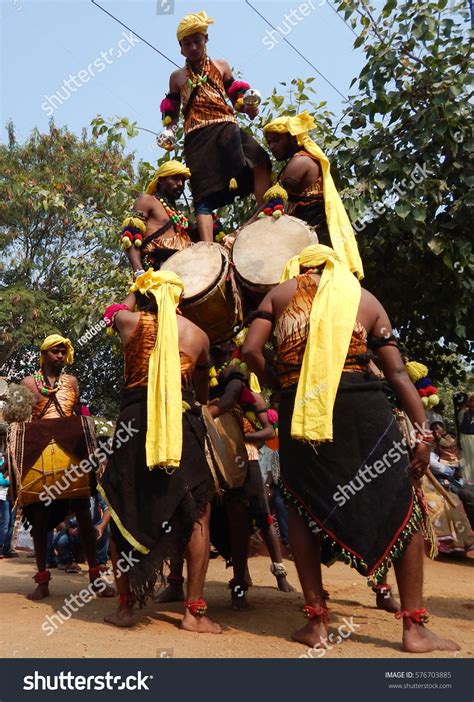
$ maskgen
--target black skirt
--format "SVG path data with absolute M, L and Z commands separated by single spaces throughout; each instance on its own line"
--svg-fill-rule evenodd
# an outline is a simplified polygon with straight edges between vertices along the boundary
M 213 209 L 232 203 L 236 196 L 244 197 L 253 192 L 253 180 L 252 167 L 265 163 L 271 171 L 271 163 L 268 155 L 252 136 L 231 122 L 223 122 L 196 129 L 185 137 L 184 148 L 186 163 L 191 172 L 190 185 L 194 203 L 204 200 Z M 234 190 L 228 189 L 231 178 L 236 179 L 238 187 Z
M 183 445 L 180 467 L 170 475 L 158 468 L 151 470 L 147 467 L 145 445 L 147 421 L 146 388 L 125 391 L 121 412 L 117 422 L 117 428 L 122 424 L 129 425 L 139 431 L 118 447 L 114 438 L 114 451 L 107 464 L 99 488 L 110 509 L 112 518 L 112 535 L 122 557 L 129 553 L 131 566 L 127 573 L 132 591 L 142 598 L 153 590 L 157 577 L 161 576 L 164 559 L 181 558 L 191 535 L 194 523 L 202 516 L 211 497 L 211 478 L 204 451 L 205 429 L 200 411 L 194 404 L 193 399 L 183 392 L 183 397 L 193 409 L 183 413 Z
M 363 574 L 380 581 L 393 560 L 400 557 L 411 538 L 421 525 L 423 514 L 410 480 L 408 455 L 405 441 L 401 435 L 381 383 L 368 373 L 346 373 L 342 376 L 335 402 L 333 416 L 333 442 L 316 446 L 291 438 L 291 422 L 297 386 L 283 390 L 279 412 L 279 428 L 281 483 L 286 496 L 297 508 L 313 532 L 322 536 L 323 563 L 329 565 L 339 557 Z

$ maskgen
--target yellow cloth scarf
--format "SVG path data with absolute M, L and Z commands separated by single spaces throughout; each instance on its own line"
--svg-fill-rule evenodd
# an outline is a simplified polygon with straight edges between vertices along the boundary
M 328 159 L 321 149 L 310 137 L 308 132 L 315 127 L 314 118 L 305 111 L 294 117 L 283 117 L 277 118 L 265 125 L 264 132 L 288 133 L 296 137 L 298 145 L 303 147 L 308 154 L 319 162 L 322 171 L 324 203 L 327 222 L 333 248 L 350 269 L 360 280 L 364 276 L 362 263 L 359 253 L 357 244 L 350 221 L 330 173 L 330 164 Z
M 207 34 L 208 25 L 214 24 L 214 19 L 208 17 L 205 11 L 201 11 L 197 13 L 192 13 L 184 16 L 178 26 L 177 33 L 177 38 L 179 42 L 186 36 L 188 36 L 197 33 Z
M 155 272 L 150 269 L 138 277 L 129 292 L 139 292 L 147 296 L 154 295 L 157 305 L 157 332 L 155 346 L 150 356 L 148 374 L 147 407 L 146 460 L 149 470 L 158 467 L 174 470 L 179 466 L 182 450 L 182 411 L 181 382 L 178 329 L 176 311 L 183 289 L 183 285 L 180 279 L 175 273 L 167 271 Z
M 155 194 L 159 181 L 162 178 L 174 175 L 180 175 L 186 178 L 190 178 L 191 174 L 189 169 L 177 160 L 168 160 L 157 170 L 153 179 L 148 185 L 145 192 L 151 195 Z
M 64 337 L 58 334 L 52 334 L 45 338 L 45 339 L 40 347 L 41 352 L 45 352 L 57 346 L 62 345 L 66 346 L 66 355 L 64 360 L 65 364 L 69 365 L 73 363 L 74 357 L 74 349 L 71 342 L 69 338 Z M 40 355 L 40 366 L 42 366 L 44 359 L 44 354 L 42 353 Z
M 355 323 L 361 295 L 361 285 L 336 252 L 328 246 L 314 245 L 304 249 L 299 255 L 289 260 L 282 274 L 281 282 L 291 279 L 300 273 L 300 267 L 308 268 L 325 266 L 311 309 L 309 331 L 298 384 L 291 426 L 291 436 L 296 439 L 319 442 L 332 441 L 333 435 L 333 427 L 332 418 L 335 399 Z

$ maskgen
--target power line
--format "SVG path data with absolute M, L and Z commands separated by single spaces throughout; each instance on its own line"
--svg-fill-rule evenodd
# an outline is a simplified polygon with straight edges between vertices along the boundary
M 140 35 L 136 31 L 132 29 L 99 4 L 96 0 L 91 0 L 91 2 L 105 13 L 111 17 L 122 26 L 126 28 L 151 48 L 173 65 L 180 69 L 180 66 Z
M 318 69 L 299 50 L 279 32 L 277 28 L 263 15 L 253 6 L 249 0 L 245 0 L 246 4 L 250 6 L 253 11 L 267 24 L 274 30 L 278 33 L 281 38 L 313 69 L 317 74 L 339 94 L 343 99 L 347 101 L 347 97 Z
M 340 15 L 338 11 L 331 2 L 328 1 L 327 3 L 334 12 L 338 17 L 350 30 L 356 37 L 359 36 L 352 26 L 348 24 L 348 22 Z

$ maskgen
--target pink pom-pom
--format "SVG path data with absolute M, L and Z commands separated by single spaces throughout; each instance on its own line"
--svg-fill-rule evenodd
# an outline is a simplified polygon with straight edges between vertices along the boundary
M 175 108 L 169 98 L 165 97 L 162 101 L 160 105 L 160 109 L 161 113 L 165 113 L 170 112 L 174 113 L 175 112 Z
M 227 90 L 227 94 L 232 98 L 238 93 L 250 89 L 251 86 L 245 81 L 235 80 L 232 84 Z
M 271 424 L 274 424 L 278 422 L 278 414 L 276 410 L 272 409 L 268 409 L 267 412 L 268 419 Z

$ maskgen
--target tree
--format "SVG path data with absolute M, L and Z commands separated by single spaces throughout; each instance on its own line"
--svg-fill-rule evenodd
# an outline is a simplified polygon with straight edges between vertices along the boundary
M 443 0 L 399 2 L 388 0 L 378 15 L 369 2 L 340 1 L 338 8 L 359 32 L 354 47 L 363 47 L 367 60 L 358 78 L 353 81 L 359 91 L 350 100 L 341 128 L 342 135 L 332 143 L 344 200 L 359 234 L 358 238 L 366 274 L 365 284 L 377 294 L 391 315 L 411 356 L 427 362 L 435 378 L 448 374 L 455 383 L 459 373 L 459 364 L 449 363 L 459 354 L 468 354 L 470 340 L 474 339 L 471 310 L 473 257 L 472 248 L 474 189 L 471 91 L 468 76 L 472 41 L 467 10 L 463 12 L 464 3 L 453 4 Z
M 41 135 L 36 129 L 23 145 L 17 142 L 12 123 L 8 124 L 8 145 L 0 145 L 0 247 L 3 263 L 0 272 L 0 368 L 15 378 L 32 371 L 37 364 L 37 346 L 47 334 L 56 331 L 70 337 L 75 345 L 82 335 L 99 321 L 103 307 L 111 301 L 123 296 L 127 279 L 126 267 L 118 243 L 120 221 L 132 198 L 134 176 L 131 156 L 124 156 L 121 144 L 103 145 L 84 131 L 80 138 L 65 129 L 58 129 L 51 121 L 49 133 Z M 103 380 L 95 403 L 101 413 L 117 409 L 121 364 L 114 355 L 113 348 L 101 334 L 79 349 L 74 369 L 82 382 L 85 398 L 91 401 L 98 378 Z

